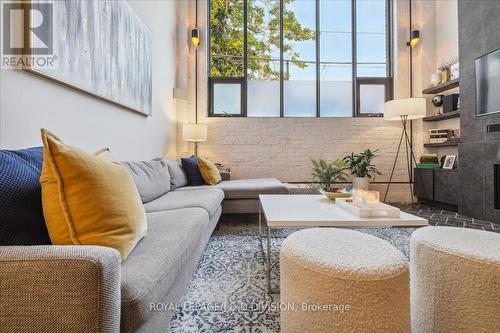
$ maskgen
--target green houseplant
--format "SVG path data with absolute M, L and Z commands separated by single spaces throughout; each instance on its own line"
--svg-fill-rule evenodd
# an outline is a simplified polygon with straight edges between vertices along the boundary
M 379 150 L 373 150 L 367 149 L 362 152 L 358 154 L 352 153 L 349 155 L 344 157 L 343 160 L 346 164 L 352 176 L 353 188 L 369 188 L 370 180 L 371 178 L 375 178 L 376 175 L 381 175 L 382 173 L 372 164 L 372 160 L 377 156 L 376 153 Z
M 320 192 L 330 199 L 335 201 L 335 198 L 344 196 L 345 194 L 336 189 L 334 189 L 330 186 L 336 182 L 346 181 L 347 179 L 346 175 L 347 165 L 345 161 L 338 159 L 333 162 L 327 162 L 324 160 L 321 159 L 317 160 L 311 160 L 313 166 L 312 171 L 312 175 L 313 181 L 320 183 Z

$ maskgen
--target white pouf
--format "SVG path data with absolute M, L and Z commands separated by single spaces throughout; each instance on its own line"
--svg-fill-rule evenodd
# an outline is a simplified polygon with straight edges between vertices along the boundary
M 356 231 L 330 228 L 314 228 L 295 232 L 284 241 L 280 253 L 281 321 L 281 332 L 409 332 L 409 296 L 408 265 L 405 256 L 396 248 L 382 239 Z
M 426 227 L 415 231 L 412 235 L 410 244 L 411 248 L 411 324 L 413 333 L 435 332 L 500 332 L 500 234 L 478 230 L 450 227 Z

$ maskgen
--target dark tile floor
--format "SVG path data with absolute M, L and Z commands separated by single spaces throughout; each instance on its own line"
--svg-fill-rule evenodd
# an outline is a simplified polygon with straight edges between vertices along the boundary
M 500 232 L 500 224 L 463 216 L 457 213 L 421 204 L 399 204 L 398 207 L 406 212 L 428 219 L 430 225 L 445 226 L 449 226 L 471 228 L 483 230 L 487 231 Z

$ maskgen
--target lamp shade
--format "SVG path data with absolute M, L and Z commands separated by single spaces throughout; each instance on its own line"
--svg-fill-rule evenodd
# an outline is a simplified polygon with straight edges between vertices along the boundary
M 404 99 L 398 99 L 389 101 L 384 104 L 384 120 L 400 120 L 402 116 L 407 116 L 409 121 L 410 120 L 426 117 L 426 102 L 425 98 L 406 98 Z
M 183 123 L 182 133 L 183 139 L 184 141 L 197 142 L 207 141 L 207 125 L 205 124 L 185 123 L 184 125 Z

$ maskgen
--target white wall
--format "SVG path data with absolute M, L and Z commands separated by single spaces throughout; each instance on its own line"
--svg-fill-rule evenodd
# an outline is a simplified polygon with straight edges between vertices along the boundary
M 39 128 L 44 127 L 59 135 L 64 141 L 92 152 L 103 147 L 110 147 L 114 157 L 121 160 L 146 159 L 161 156 L 176 157 L 175 133 L 176 129 L 173 95 L 176 65 L 176 27 L 175 2 L 167 0 L 160 1 L 150 0 L 145 1 L 135 0 L 129 2 L 151 31 L 153 40 L 153 116 L 148 118 L 142 115 L 109 103 L 23 71 L 5 70 L 0 71 L 0 148 L 13 149 L 41 145 Z

